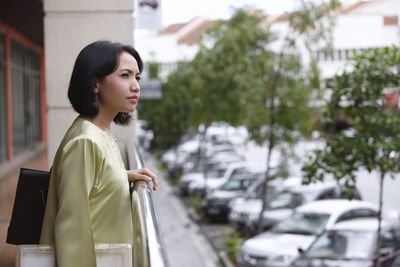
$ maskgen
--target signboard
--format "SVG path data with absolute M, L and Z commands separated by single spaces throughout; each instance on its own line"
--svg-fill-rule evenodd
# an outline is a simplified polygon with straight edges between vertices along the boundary
M 162 97 L 162 84 L 160 80 L 156 79 L 146 79 L 148 80 L 143 80 L 140 82 L 140 86 L 141 90 L 140 91 L 140 99 L 150 99 L 152 100 L 157 99 L 161 99 Z
M 161 0 L 137 0 L 136 19 L 136 29 L 144 29 L 157 31 L 161 30 L 162 26 L 161 15 Z

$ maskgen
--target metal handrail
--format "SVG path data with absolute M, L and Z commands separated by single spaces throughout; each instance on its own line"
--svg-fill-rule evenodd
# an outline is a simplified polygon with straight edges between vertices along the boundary
M 134 229 L 133 260 L 133 267 L 169 267 L 164 246 L 160 231 L 156 209 L 154 203 L 153 193 L 151 188 L 147 182 L 141 181 L 131 186 Z M 129 169 L 139 169 L 145 167 L 137 146 L 132 139 L 127 146 L 127 161 Z

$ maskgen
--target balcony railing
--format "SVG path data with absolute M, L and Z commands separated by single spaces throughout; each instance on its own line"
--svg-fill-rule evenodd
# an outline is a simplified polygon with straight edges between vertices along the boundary
M 132 202 L 135 230 L 134 234 L 133 255 L 133 262 L 134 267 L 169 267 L 167 260 L 165 248 L 162 239 L 159 226 L 156 209 L 154 203 L 153 193 L 151 188 L 147 182 L 141 181 L 131 185 L 132 198 Z M 145 166 L 137 146 L 132 139 L 128 144 L 126 151 L 127 151 L 127 159 L 128 169 L 137 169 L 144 168 Z

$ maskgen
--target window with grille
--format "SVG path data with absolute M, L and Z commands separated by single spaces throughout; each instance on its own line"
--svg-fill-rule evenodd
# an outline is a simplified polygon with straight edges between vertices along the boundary
M 28 47 L 12 39 L 11 44 L 11 55 L 12 109 L 13 145 L 14 154 L 17 155 L 26 150 L 32 148 L 41 141 L 41 115 L 40 108 L 41 104 L 40 91 L 40 82 L 41 78 L 40 67 L 40 54 Z

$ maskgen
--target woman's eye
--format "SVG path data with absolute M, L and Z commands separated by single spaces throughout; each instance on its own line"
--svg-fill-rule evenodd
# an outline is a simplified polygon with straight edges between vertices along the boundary
M 121 77 L 129 77 L 129 74 L 128 73 L 125 73 L 121 74 Z
M 136 76 L 136 80 L 139 81 L 141 80 L 141 77 L 140 76 Z

